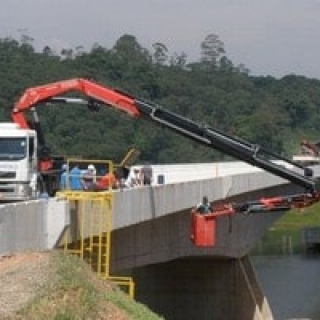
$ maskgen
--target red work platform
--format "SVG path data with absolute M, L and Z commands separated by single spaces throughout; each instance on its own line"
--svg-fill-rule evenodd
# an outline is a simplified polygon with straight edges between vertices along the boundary
M 217 218 L 221 216 L 229 216 L 235 213 L 234 208 L 229 205 L 222 205 L 213 210 L 207 214 L 203 214 L 198 212 L 197 210 L 193 210 L 191 214 L 191 239 L 194 244 L 199 247 L 208 247 L 215 246 L 216 242 L 216 238 Z
M 213 246 L 215 245 L 216 233 L 216 218 L 211 215 L 207 215 L 196 213 L 195 212 L 192 216 L 192 234 L 191 236 L 192 240 L 196 246 L 202 247 Z

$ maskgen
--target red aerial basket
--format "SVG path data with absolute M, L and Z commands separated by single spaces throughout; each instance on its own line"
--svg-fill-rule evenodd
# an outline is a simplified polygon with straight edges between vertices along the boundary
M 215 246 L 216 234 L 216 217 L 211 214 L 200 214 L 196 212 L 192 212 L 192 223 L 191 238 L 195 245 L 199 247 Z
M 215 246 L 216 242 L 216 233 L 217 217 L 222 216 L 230 215 L 234 213 L 233 207 L 228 206 L 223 206 L 216 211 L 208 214 L 202 214 L 194 210 L 191 213 L 191 239 L 194 244 L 198 247 L 211 247 Z

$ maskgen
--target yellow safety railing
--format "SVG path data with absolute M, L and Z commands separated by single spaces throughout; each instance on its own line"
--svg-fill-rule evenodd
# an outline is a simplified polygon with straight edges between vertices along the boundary
M 129 295 L 134 298 L 134 283 L 131 277 L 119 277 L 110 275 L 111 237 L 113 214 L 113 191 L 111 188 L 103 191 L 94 191 L 72 190 L 68 188 L 57 193 L 57 197 L 66 198 L 69 202 L 70 216 L 69 225 L 64 234 L 61 245 L 65 253 L 78 255 L 81 259 L 85 260 L 98 275 L 103 278 L 111 281 L 123 288 L 126 288 Z M 77 163 L 80 167 L 85 163 L 99 164 L 101 168 L 107 165 L 112 171 L 114 167 L 111 161 L 101 161 L 70 159 L 68 164 Z

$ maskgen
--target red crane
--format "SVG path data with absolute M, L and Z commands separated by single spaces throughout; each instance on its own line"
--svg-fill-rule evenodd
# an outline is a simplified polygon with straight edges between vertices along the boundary
M 263 198 L 257 201 L 219 207 L 212 209 L 209 214 L 201 217 L 203 221 L 213 220 L 219 216 L 240 213 L 248 213 L 277 210 L 288 210 L 292 208 L 299 208 L 311 205 L 320 199 L 318 180 L 312 177 L 313 173 L 311 169 L 286 158 L 275 154 L 257 145 L 229 135 L 211 127 L 200 124 L 172 112 L 162 107 L 135 97 L 129 94 L 86 79 L 76 78 L 56 82 L 27 89 L 14 106 L 12 113 L 12 120 L 23 128 L 30 128 L 29 124 L 25 117 L 25 112 L 41 104 L 49 102 L 60 102 L 71 103 L 75 102 L 86 103 L 91 110 L 97 110 L 101 106 L 113 107 L 130 115 L 135 118 L 143 118 L 161 125 L 208 147 L 218 150 L 235 158 L 256 166 L 302 187 L 305 191 L 297 195 L 282 196 L 273 198 Z M 50 155 L 43 136 L 38 118 L 36 116 L 34 128 L 38 131 L 40 146 L 42 153 L 40 151 L 40 168 L 42 172 L 52 169 L 54 165 L 54 160 Z M 68 98 L 59 96 L 72 91 L 77 91 L 87 96 L 88 100 Z M 273 160 L 281 160 L 280 164 Z

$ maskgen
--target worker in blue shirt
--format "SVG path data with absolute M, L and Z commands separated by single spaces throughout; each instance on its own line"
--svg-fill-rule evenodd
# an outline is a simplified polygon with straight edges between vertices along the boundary
M 60 179 L 60 190 L 64 190 L 68 188 L 67 179 L 67 165 L 65 164 L 63 164 L 61 168 L 62 174 L 61 172 Z
M 81 171 L 78 165 L 76 165 L 71 169 L 70 174 L 70 186 L 71 190 L 82 190 L 81 177 Z

